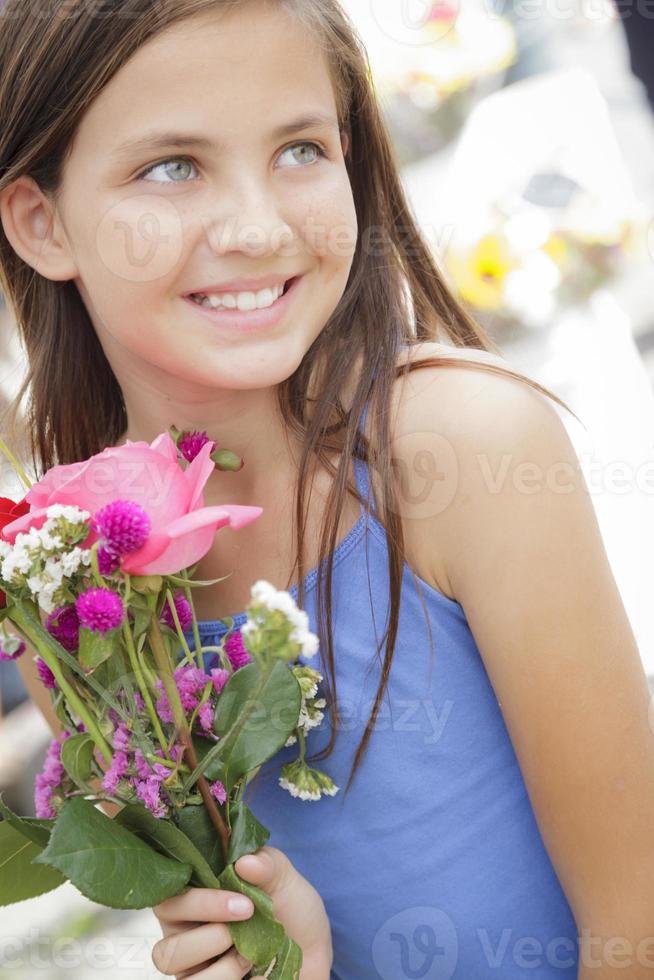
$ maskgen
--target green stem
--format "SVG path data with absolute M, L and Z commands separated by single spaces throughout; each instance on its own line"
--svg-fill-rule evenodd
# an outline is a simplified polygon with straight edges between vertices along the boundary
M 201 653 L 210 652 L 215 652 L 219 654 L 220 660 L 223 667 L 233 674 L 233 668 L 226 653 L 225 652 L 223 647 L 219 646 L 207 645 L 209 646 L 201 646 Z
M 98 540 L 91 548 L 90 556 L 92 573 L 97 586 L 105 588 L 106 586 L 106 582 L 100 572 L 97 554 L 100 544 Z
M 63 693 L 69 705 L 73 708 L 84 724 L 96 747 L 100 751 L 108 766 L 112 763 L 112 753 L 100 730 L 95 721 L 88 712 L 84 702 L 67 680 L 61 669 L 59 662 L 55 656 L 50 652 L 37 634 L 33 634 L 21 623 L 20 628 L 24 633 L 29 642 L 35 646 L 40 656 L 52 672 L 59 687 Z
M 194 666 L 194 660 L 183 632 L 171 590 L 167 587 L 166 592 L 166 599 L 168 603 L 175 625 L 179 640 L 184 650 L 186 659 L 191 666 Z
M 192 588 L 188 585 L 184 585 L 183 590 L 186 598 L 191 608 L 192 614 L 192 625 L 195 648 L 198 658 L 198 666 L 204 671 L 203 651 L 199 631 L 192 595 Z M 183 570 L 180 577 L 187 579 L 189 574 Z
M 198 762 L 190 731 L 175 681 L 173 670 L 156 613 L 156 596 L 148 596 L 148 602 L 155 607 L 149 632 L 150 645 L 165 689 L 174 721 L 177 736 L 184 747 L 185 753 L 189 763 L 194 770 L 197 766 Z M 226 825 L 204 777 L 199 777 L 198 786 L 206 808 L 220 838 L 225 862 L 229 851 L 230 828 Z
M 2 438 L 0 438 L 0 451 L 6 458 L 13 467 L 26 489 L 30 490 L 32 486 L 32 482 L 18 462 L 17 460 Z
M 167 740 L 163 731 L 142 672 L 136 651 L 131 631 L 127 619 L 123 623 L 123 634 L 131 666 L 135 676 L 149 716 L 155 732 L 162 748 L 167 754 L 168 746 Z

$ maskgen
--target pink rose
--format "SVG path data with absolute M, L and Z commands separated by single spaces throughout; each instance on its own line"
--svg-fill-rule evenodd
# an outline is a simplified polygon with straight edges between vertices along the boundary
M 122 557 L 121 568 L 131 575 L 175 574 L 199 561 L 210 549 L 217 529 L 226 525 L 240 530 L 262 514 L 262 507 L 231 505 L 204 507 L 203 490 L 216 464 L 209 458 L 214 445 L 207 443 L 184 471 L 180 466 L 174 441 L 167 432 L 158 436 L 152 443 L 127 441 L 126 445 L 106 449 L 85 462 L 53 467 L 26 493 L 25 500 L 30 506 L 30 512 L 6 525 L 3 530 L 4 539 L 13 543 L 17 534 L 31 527 L 40 527 L 46 521 L 46 508 L 55 503 L 75 506 L 94 514 L 107 504 L 118 499 L 134 501 L 145 510 L 151 521 L 151 533 L 141 548 Z M 99 536 L 91 531 L 84 543 L 89 548 Z

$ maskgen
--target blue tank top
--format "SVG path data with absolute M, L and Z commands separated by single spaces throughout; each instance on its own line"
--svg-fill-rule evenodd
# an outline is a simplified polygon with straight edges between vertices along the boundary
M 298 757 L 297 744 L 284 748 L 262 768 L 244 796 L 258 819 L 272 832 L 268 843 L 282 850 L 322 896 L 332 928 L 334 956 L 331 980 L 577 980 L 578 961 L 577 931 L 573 915 L 542 840 L 501 710 L 461 605 L 418 577 L 432 631 L 433 656 L 423 609 L 408 565 L 404 564 L 398 634 L 387 691 L 361 763 L 347 797 L 342 796 L 356 751 L 372 709 L 380 675 L 375 649 L 384 632 L 390 603 L 386 537 L 373 501 L 333 553 L 333 640 L 341 721 L 333 754 L 313 765 L 327 773 L 341 789 L 335 796 L 309 802 L 294 798 L 277 784 L 281 765 Z M 308 733 L 305 753 L 311 757 L 329 741 L 330 720 L 327 708 L 321 725 Z M 305 610 L 316 635 L 316 568 L 305 578 Z M 200 623 L 203 644 L 218 644 L 228 628 L 219 620 Z M 355 459 L 356 486 L 365 501 L 369 492 L 366 463 Z M 320 651 L 312 659 L 299 658 L 326 676 Z M 233 617 L 236 629 L 246 621 L 245 613 Z M 296 601 L 298 587 L 288 589 Z M 363 431 L 367 405 L 359 424 Z

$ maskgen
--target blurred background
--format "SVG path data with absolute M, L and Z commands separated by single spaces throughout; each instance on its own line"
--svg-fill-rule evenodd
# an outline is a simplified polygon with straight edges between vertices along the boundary
M 616 0 L 445 0 L 343 0 L 369 50 L 373 78 L 395 145 L 410 203 L 452 288 L 489 332 L 505 358 L 561 396 L 583 421 L 583 428 L 561 410 L 561 417 L 579 454 L 611 565 L 654 690 L 654 306 L 654 57 L 654 14 Z M 149 953 L 160 932 L 151 913 L 110 912 L 86 900 L 69 884 L 47 895 L 3 910 L 3 937 L 0 941 L 0 977 L 95 978 L 123 973 L 135 978 L 158 977 Z M 33 814 L 32 787 L 51 735 L 38 711 L 28 702 L 13 664 L 0 662 L 0 791 L 13 809 Z M 13 326 L 0 296 L 0 411 L 17 390 L 24 369 Z M 0 493 L 18 500 L 23 491 L 6 465 L 0 469 Z

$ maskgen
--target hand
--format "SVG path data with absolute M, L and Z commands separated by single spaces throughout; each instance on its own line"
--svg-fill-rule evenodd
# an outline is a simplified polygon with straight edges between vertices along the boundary
M 220 889 L 191 888 L 183 894 L 168 899 L 152 909 L 161 923 L 164 938 L 156 943 L 152 952 L 153 965 L 161 972 L 178 978 L 194 976 L 199 980 L 237 980 L 248 975 L 251 963 L 239 963 L 227 922 L 247 920 L 254 910 L 241 915 L 229 911 L 228 900 L 239 894 Z M 274 917 L 281 922 L 287 933 L 302 949 L 303 959 L 300 980 L 329 980 L 333 956 L 330 925 L 323 902 L 318 892 L 295 868 L 285 854 L 276 848 L 265 846 L 254 854 L 241 856 L 235 863 L 235 869 L 240 878 L 260 888 L 272 899 Z M 251 980 L 265 980 L 259 975 Z

